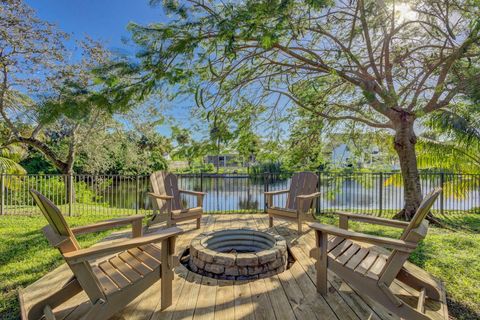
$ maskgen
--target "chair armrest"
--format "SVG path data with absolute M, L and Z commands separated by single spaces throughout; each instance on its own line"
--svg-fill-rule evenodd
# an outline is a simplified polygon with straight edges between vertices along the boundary
M 206 194 L 207 193 L 195 191 L 185 190 L 180 189 L 179 192 L 182 193 L 191 195 L 195 195 L 197 198 L 197 206 L 199 207 L 203 207 L 203 198 Z
M 287 193 L 291 190 L 277 190 L 273 191 L 269 191 L 263 193 L 266 195 L 276 195 L 286 193 Z
M 130 239 L 124 241 L 96 246 L 66 253 L 63 256 L 68 263 L 74 264 L 96 259 L 108 255 L 116 253 L 148 244 L 155 243 L 180 235 L 184 231 L 177 227 L 173 227 L 161 231 L 154 235 Z
M 282 194 L 287 193 L 290 191 L 288 190 L 276 190 L 274 191 L 270 191 L 264 192 L 265 198 L 265 203 L 267 208 L 271 208 L 273 205 L 273 196 Z
M 173 196 L 157 194 L 152 192 L 148 192 L 147 194 L 152 197 L 155 198 L 157 198 L 163 200 L 170 200 L 174 198 Z
M 320 192 L 316 192 L 311 194 L 305 195 L 299 195 L 296 197 L 298 201 L 297 200 L 298 204 L 297 207 L 300 212 L 306 212 L 311 208 L 305 208 L 304 201 L 311 200 L 316 198 L 320 196 L 321 194 Z M 312 201 L 312 203 L 315 207 L 316 203 Z
M 99 222 L 94 224 L 83 226 L 76 227 L 71 229 L 74 235 L 76 235 L 102 231 L 121 226 L 126 225 L 132 224 L 132 227 L 139 223 L 141 228 L 141 223 L 144 216 L 142 215 L 135 215 L 133 216 L 123 217 Z
M 316 192 L 308 195 L 299 195 L 298 194 L 297 199 L 306 200 L 316 198 L 320 196 L 321 196 L 322 193 L 320 192 Z
M 188 194 L 191 195 L 201 196 L 205 196 L 207 194 L 204 192 L 194 191 L 179 189 L 179 192 L 182 193 Z
M 347 230 L 332 226 L 319 223 L 312 223 L 309 224 L 312 229 L 329 234 L 349 239 L 368 243 L 378 245 L 383 247 L 397 250 L 409 253 L 413 251 L 417 247 L 416 243 L 395 239 L 370 235 Z
M 376 217 L 372 216 L 339 211 L 334 213 L 339 215 L 341 219 L 345 219 L 348 225 L 348 220 L 359 221 L 367 223 L 375 224 L 393 227 L 405 229 L 410 223 L 403 221 L 395 220 Z M 342 221 L 341 224 L 342 226 Z

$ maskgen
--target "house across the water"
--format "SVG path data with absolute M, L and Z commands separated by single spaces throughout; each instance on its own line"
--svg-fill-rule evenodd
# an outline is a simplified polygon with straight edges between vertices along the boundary
M 252 164 L 255 160 L 255 156 L 250 156 L 250 160 L 246 161 L 237 153 L 231 152 L 233 153 L 224 153 L 217 155 L 209 155 L 205 156 L 204 161 L 207 164 L 212 164 L 216 167 L 232 168 L 237 167 L 247 167 Z

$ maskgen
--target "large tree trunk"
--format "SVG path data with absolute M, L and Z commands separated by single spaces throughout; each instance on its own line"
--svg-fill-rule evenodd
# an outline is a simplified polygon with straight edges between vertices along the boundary
M 396 132 L 394 138 L 394 147 L 398 155 L 403 178 L 404 192 L 404 206 L 403 210 L 396 214 L 396 218 L 410 220 L 414 214 L 422 200 L 422 196 L 420 180 L 415 149 L 416 140 L 416 136 L 413 129 L 414 117 L 410 115 L 403 113 L 399 118 L 396 124 Z

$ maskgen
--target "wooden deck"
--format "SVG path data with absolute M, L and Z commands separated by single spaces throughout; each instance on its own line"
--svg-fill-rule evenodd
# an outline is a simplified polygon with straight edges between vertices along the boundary
M 173 283 L 173 305 L 164 311 L 160 312 L 160 281 L 126 307 L 121 313 L 116 315 L 113 319 L 261 319 L 299 319 L 303 320 L 316 319 L 398 319 L 383 308 L 366 297 L 362 297 L 333 273 L 329 273 L 329 293 L 325 298 L 316 292 L 314 261 L 309 256 L 309 252 L 314 242 L 314 234 L 310 230 L 298 238 L 295 224 L 276 220 L 272 231 L 280 234 L 287 239 L 290 249 L 296 260 L 292 267 L 283 273 L 270 278 L 251 281 L 237 281 L 217 280 L 199 275 L 189 271 L 182 264 L 175 269 L 175 279 Z M 178 225 L 186 231 L 178 240 L 176 250 L 179 255 L 186 249 L 192 238 L 201 232 L 220 229 L 244 227 L 262 230 L 268 229 L 268 216 L 259 214 L 251 215 L 228 214 L 230 215 L 207 215 L 202 218 L 202 229 L 195 230 L 195 221 Z M 66 265 L 62 265 L 20 292 L 22 309 L 26 309 L 46 292 L 50 292 L 64 283 L 72 274 Z M 78 319 L 82 314 L 88 301 L 85 293 L 80 293 L 60 307 L 65 319 Z M 433 319 L 449 319 L 445 299 L 444 291 L 442 303 L 427 300 L 426 304 L 427 314 Z M 416 305 L 418 292 L 396 281 L 392 286 L 398 295 L 409 304 Z M 125 233 L 117 233 L 105 241 L 125 236 Z M 83 301 L 85 303 L 76 308 L 71 308 Z

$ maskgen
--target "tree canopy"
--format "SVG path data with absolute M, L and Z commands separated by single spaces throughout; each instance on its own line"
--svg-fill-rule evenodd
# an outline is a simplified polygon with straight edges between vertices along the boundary
M 100 43 L 88 38 L 77 42 L 78 52 L 73 52 L 64 46 L 69 37 L 52 24 L 38 19 L 32 9 L 21 1 L 5 1 L 0 4 L 0 118 L 3 125 L 1 146 L 19 144 L 35 149 L 44 155 L 61 173 L 72 173 L 78 146 L 86 144 L 95 137 L 95 133 L 105 130 L 113 124 L 113 114 L 128 111 L 129 106 L 114 103 L 104 86 L 97 79 L 94 70 L 109 61 L 111 55 Z M 70 57 L 75 54 L 81 55 L 77 60 Z
M 269 111 L 278 110 L 286 103 L 292 103 L 310 113 L 311 117 L 337 121 L 354 121 L 373 128 L 390 130 L 394 136 L 394 146 L 399 158 L 404 180 L 406 203 L 404 213 L 408 218 L 422 200 L 415 149 L 416 137 L 414 124 L 427 114 L 444 109 L 452 109 L 479 81 L 479 73 L 472 72 L 470 67 L 479 65 L 479 43 L 480 19 L 478 3 L 468 0 L 425 0 L 400 3 L 393 1 L 317 1 L 307 0 L 213 1 L 184 0 L 180 1 L 163 1 L 164 9 L 173 16 L 169 22 L 145 26 L 130 24 L 133 38 L 140 47 L 138 57 L 141 62 L 123 66 L 122 73 L 137 79 L 141 74 L 142 82 L 133 82 L 129 87 L 137 87 L 138 92 L 147 93 L 169 85 L 180 85 L 183 92 L 195 92 L 197 104 L 206 109 L 237 107 L 241 99 L 247 98 L 252 105 L 269 105 Z

